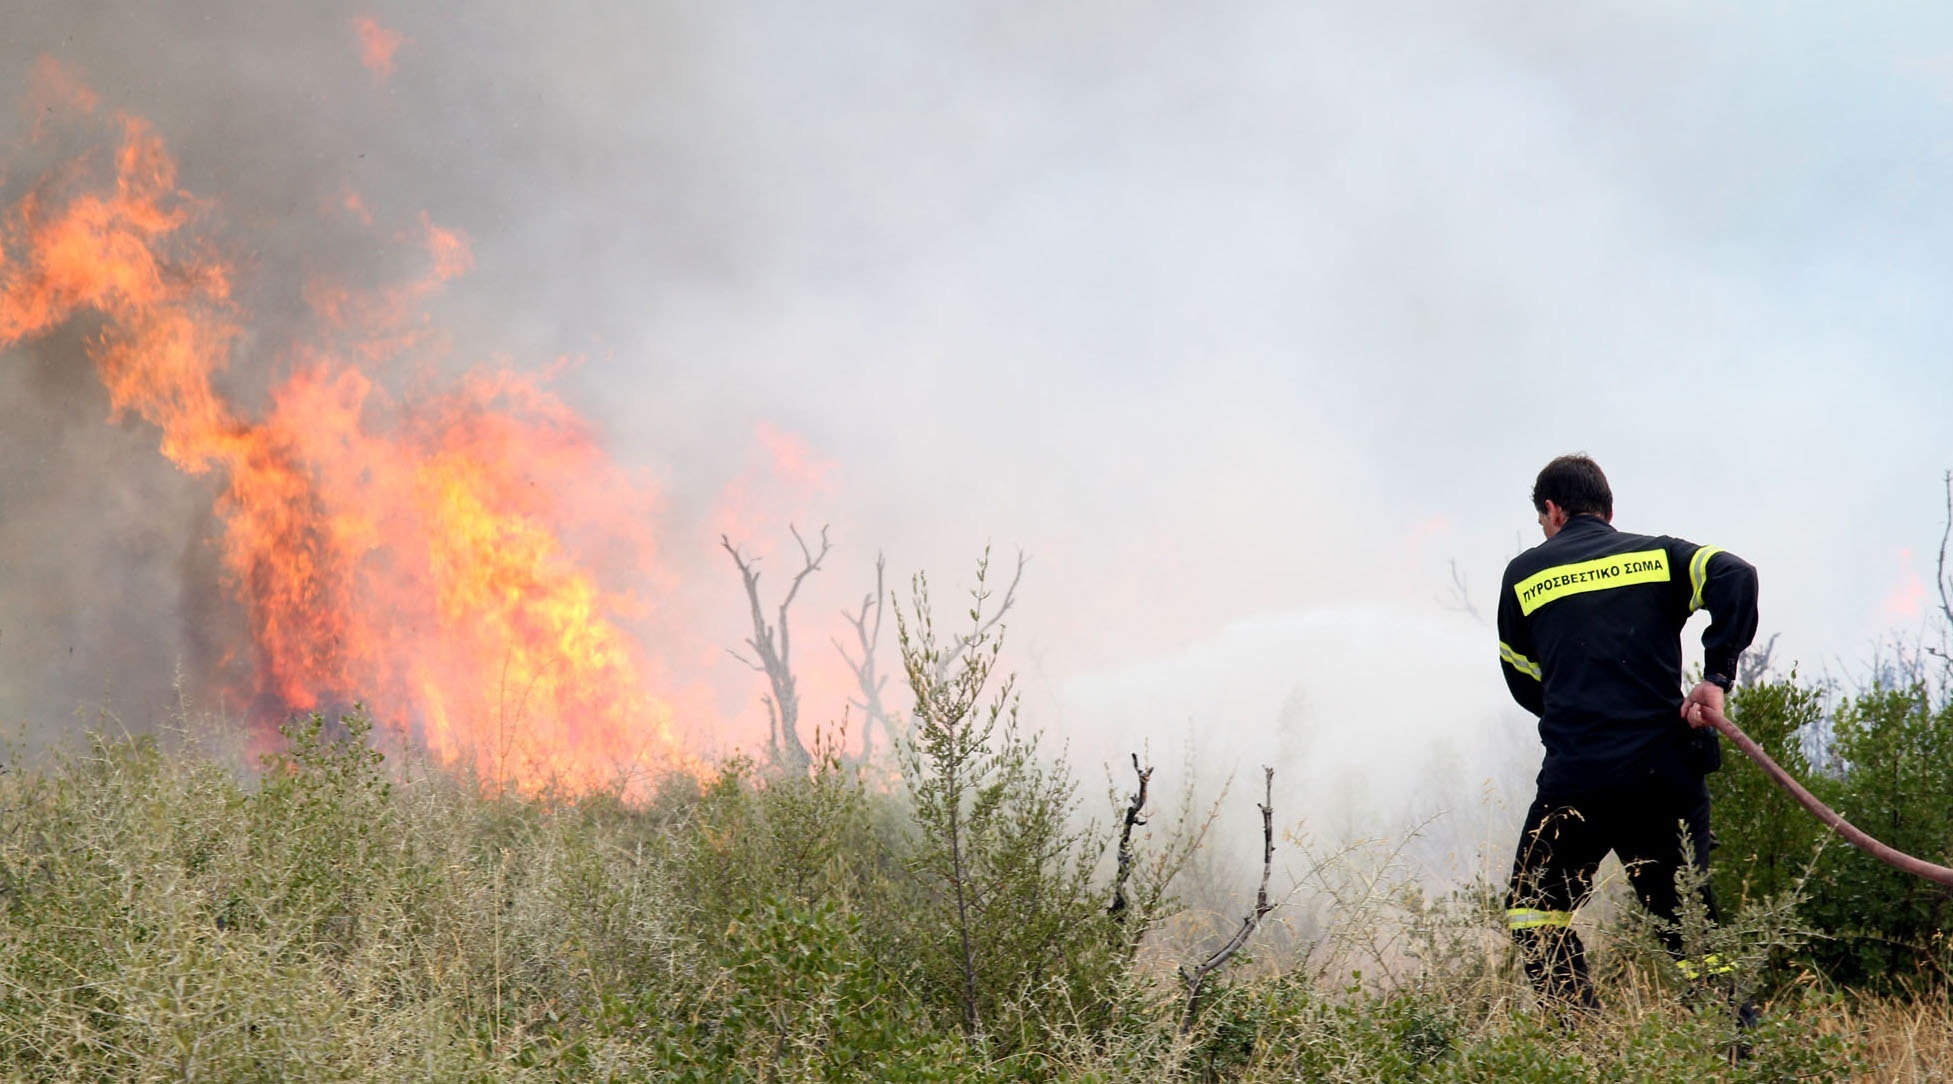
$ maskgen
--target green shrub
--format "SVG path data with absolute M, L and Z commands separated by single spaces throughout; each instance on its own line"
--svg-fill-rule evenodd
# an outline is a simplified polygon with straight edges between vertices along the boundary
M 691 914 L 689 921 L 715 948 L 723 947 L 723 938 L 735 919 L 760 900 L 779 899 L 804 903 L 887 891 L 888 872 L 884 843 L 875 836 L 868 796 L 856 774 L 828 750 L 820 749 L 809 774 L 760 775 L 752 761 L 736 757 L 701 789 L 694 804 L 676 824 L 677 897 Z
M 325 741 L 316 717 L 290 730 L 291 752 L 273 762 L 255 791 L 209 761 L 166 755 L 154 739 L 93 740 L 85 752 L 26 782 L 9 795 L 16 820 L 0 863 L 9 872 L 5 926 L 0 928 L 0 1043 L 17 1072 L 58 1078 L 81 1066 L 115 1079 L 214 1077 L 233 1080 L 352 1079 L 359 1026 L 373 1006 L 398 1002 L 415 976 L 373 967 L 370 953 L 393 942 L 375 929 L 397 916 L 389 869 L 398 850 L 387 781 L 364 743 L 365 722 L 353 716 L 348 741 Z
M 1945 981 L 1949 962 L 1946 936 L 1953 919 L 1953 898 L 1936 886 L 1892 868 L 1836 838 L 1746 759 L 1734 754 L 1722 772 L 1710 776 L 1719 849 L 1714 856 L 1717 895 L 1737 909 L 1758 905 L 1796 888 L 1804 897 L 1799 913 L 1818 933 L 1793 961 L 1845 984 L 1890 988 Z M 1935 705 L 1927 686 L 1877 687 L 1842 699 L 1827 718 L 1820 690 L 1800 684 L 1792 677 L 1740 690 L 1732 705 L 1733 717 L 1774 759 L 1852 823 L 1893 847 L 1945 865 L 1953 852 L 1953 702 Z M 1826 739 L 1831 756 L 1814 766 L 1804 751 L 1817 738 Z
M 1194 950 L 1167 937 L 1134 951 L 1159 918 L 1180 844 L 1141 856 L 1138 904 L 1124 924 L 1107 915 L 1106 831 L 1081 826 L 1071 774 L 1020 730 L 983 616 L 980 582 L 971 635 L 936 641 L 922 591 L 905 633 L 905 662 L 925 702 L 898 791 L 881 791 L 829 754 L 799 774 L 767 775 L 736 761 L 712 778 L 670 777 L 641 805 L 614 794 L 514 796 L 459 775 L 381 760 L 363 716 L 295 723 L 283 752 L 254 773 L 156 738 L 93 739 L 82 751 L 0 776 L 0 1080 L 475 1081 L 1276 1081 L 1838 1080 L 1849 1067 L 1847 1009 L 1804 983 L 1780 991 L 1744 1062 L 1730 1062 L 1732 979 L 1679 976 L 1645 931 L 1627 925 L 1595 939 L 1605 1013 L 1567 1029 L 1532 1008 L 1506 953 L 1492 884 L 1434 896 L 1395 891 L 1338 907 L 1327 922 L 1378 925 L 1335 942 L 1374 945 L 1381 977 L 1332 988 L 1277 946 L 1214 979 L 1204 1013 L 1182 1034 L 1184 994 L 1171 969 Z M 1786 939 L 1788 896 L 1759 894 L 1770 871 L 1753 870 L 1746 905 L 1719 928 L 1685 915 L 1691 958 L 1753 964 Z M 1896 741 L 1918 720 L 1869 707 L 1862 733 Z M 1757 836 L 1789 856 L 1796 838 Z
M 1900 689 L 1875 688 L 1843 703 L 1835 718 L 1835 750 L 1845 775 L 1835 808 L 1852 823 L 1895 848 L 1943 865 L 1953 859 L 1953 702 L 1935 708 L 1922 684 Z M 1953 916 L 1953 897 L 1941 888 L 1886 865 L 1847 845 L 1830 846 L 1820 861 L 1808 912 L 1815 923 L 1837 935 L 1816 947 L 1812 958 L 1839 982 L 1885 984 L 1944 980 L 1947 961 L 1945 939 Z
M 727 951 L 717 975 L 675 1001 L 662 998 L 638 1000 L 614 1013 L 618 1023 L 644 1031 L 653 1054 L 648 1064 L 659 1080 L 705 1084 L 729 1081 L 931 1081 L 980 1079 L 984 1074 L 959 1036 L 933 1032 L 927 1015 L 866 949 L 859 920 L 830 901 L 813 902 L 766 900 L 744 912 L 728 931 Z
M 1324 994 L 1302 975 L 1290 974 L 1271 981 L 1229 984 L 1209 1005 L 1188 1048 L 1186 1066 L 1198 1080 L 1267 1079 L 1326 1081 L 1417 1080 L 1454 1057 L 1461 1031 L 1458 1009 L 1439 996 L 1407 992 L 1372 994 L 1355 984 L 1336 994 Z
M 955 1010 L 953 1018 L 981 1048 L 1007 1054 L 1037 1043 L 1055 1029 L 1069 1025 L 1104 1026 L 1126 962 L 1121 927 L 1110 918 L 1092 875 L 1108 843 L 1102 832 L 1072 827 L 1077 787 L 1064 760 L 1042 758 L 1035 737 L 1019 731 L 1012 679 L 994 680 L 1001 640 L 984 621 L 986 556 L 978 571 L 968 633 L 947 644 L 938 641 L 924 577 L 917 575 L 909 613 L 897 610 L 899 643 L 916 707 L 914 737 L 899 748 L 900 765 L 914 813 L 904 858 L 916 891 L 912 925 L 900 942 L 913 957 L 918 988 L 932 1004 Z
M 1714 890 L 1723 907 L 1741 910 L 1749 901 L 1771 898 L 1800 887 L 1831 833 L 1786 792 L 1731 745 L 1726 744 L 1724 769 L 1709 776 L 1716 848 L 1711 857 Z M 1786 678 L 1735 689 L 1730 702 L 1730 716 L 1781 766 L 1827 803 L 1837 800 L 1836 780 L 1815 770 L 1805 749 L 1824 727 L 1824 700 L 1821 691 L 1799 682 L 1794 672 Z

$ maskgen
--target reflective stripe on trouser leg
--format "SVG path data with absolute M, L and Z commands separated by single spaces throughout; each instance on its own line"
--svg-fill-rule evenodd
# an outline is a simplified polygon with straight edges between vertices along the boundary
M 1506 923 L 1509 930 L 1515 931 L 1554 927 L 1569 927 L 1572 920 L 1572 912 L 1537 909 L 1533 908 L 1510 908 L 1506 913 Z
M 1529 808 L 1516 849 L 1510 887 L 1505 903 L 1507 928 L 1521 952 L 1527 974 L 1535 989 L 1547 1000 L 1575 1007 L 1592 1007 L 1598 1004 L 1585 966 L 1584 947 L 1571 925 L 1576 906 L 1589 895 L 1594 871 L 1607 849 L 1602 825 L 1590 811 L 1537 795 Z

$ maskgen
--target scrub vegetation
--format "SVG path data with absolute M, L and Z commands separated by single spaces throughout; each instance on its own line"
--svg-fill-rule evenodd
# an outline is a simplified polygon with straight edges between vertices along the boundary
M 1797 897 L 1796 914 L 1815 934 L 1779 960 L 1778 972 L 1806 971 L 1846 985 L 1898 994 L 1944 988 L 1953 972 L 1953 893 L 1875 861 L 1836 838 L 1740 755 L 1730 754 L 1739 762 L 1710 777 L 1719 848 L 1714 857 L 1714 879 L 1719 898 L 1744 906 L 1787 894 Z M 1941 864 L 1953 863 L 1953 701 L 1916 667 L 1888 671 L 1867 690 L 1844 696 L 1790 677 L 1739 689 L 1732 705 L 1733 716 L 1769 753 L 1847 820 L 1901 851 Z
M 1254 909 L 1254 883 L 1209 884 L 1201 848 L 1212 832 L 1261 833 L 1191 805 L 1160 812 L 1131 793 L 1091 801 L 1066 763 L 1020 726 L 980 586 L 966 634 L 941 641 L 921 582 L 899 627 L 905 670 L 919 704 L 912 737 L 891 766 L 849 760 L 837 733 L 812 742 L 804 772 L 733 760 L 704 778 L 675 773 L 635 796 L 500 793 L 477 780 L 375 752 L 363 714 L 291 725 L 284 752 L 247 771 L 192 722 L 154 737 L 105 737 L 0 776 L 0 1080 L 1276 1081 L 1621 1082 L 1927 1080 L 1953 1071 L 1943 898 L 1890 877 L 1843 848 L 1816 848 L 1816 835 L 1739 762 L 1720 773 L 1718 889 L 1733 906 L 1721 928 L 1684 914 L 1690 959 L 1678 968 L 1630 907 L 1589 930 L 1606 1009 L 1593 1018 L 1568 1020 L 1533 1003 L 1498 927 L 1499 887 L 1481 882 L 1435 898 L 1400 880 L 1336 876 L 1351 854 L 1321 858 L 1319 883 L 1368 884 L 1363 894 L 1336 893 L 1319 937 L 1279 936 L 1284 898 L 1239 954 L 1199 973 Z M 1943 860 L 1947 821 L 1946 711 L 1921 689 L 1882 689 L 1832 705 L 1793 680 L 1743 689 L 1737 716 L 1866 827 Z M 1751 994 L 1765 1006 L 1763 1025 L 1739 1036 L 1730 1004 Z M 1823 755 L 1800 762 L 1798 738 L 1830 719 Z

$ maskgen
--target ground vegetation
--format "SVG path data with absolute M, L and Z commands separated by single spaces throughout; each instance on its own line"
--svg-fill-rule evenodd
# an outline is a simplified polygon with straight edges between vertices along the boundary
M 1434 895 L 1412 881 L 1336 871 L 1349 851 L 1312 857 L 1310 883 L 1348 886 L 1310 937 L 1277 937 L 1284 910 L 1303 901 L 1268 890 L 1265 862 L 1234 886 L 1189 883 L 1214 832 L 1286 849 L 1280 780 L 1261 780 L 1258 807 L 1153 808 L 1156 767 L 1134 758 L 1132 786 L 1089 801 L 1065 759 L 1021 723 L 982 574 L 968 608 L 945 623 L 919 579 L 896 611 L 904 668 L 918 706 L 892 769 L 864 763 L 840 730 L 814 729 L 804 766 L 740 759 L 608 792 L 513 791 L 400 754 L 381 756 L 365 713 L 295 721 L 278 756 L 248 765 L 192 712 L 158 735 L 102 734 L 0 774 L 0 1080 L 440 1081 L 1874 1081 L 1930 1080 L 1953 1071 L 1942 898 L 1896 880 L 1815 834 L 1739 763 L 1718 774 L 1722 924 L 1683 914 L 1688 957 L 1678 966 L 1632 906 L 1585 914 L 1605 1009 L 1573 1019 L 1533 1001 L 1498 925 L 1499 886 L 1486 880 Z M 1793 677 L 1744 688 L 1733 710 L 1774 751 L 1866 826 L 1945 860 L 1947 709 L 1912 686 L 1829 700 Z M 1733 1007 L 1746 997 L 1763 1005 L 1762 1025 L 1740 1032 Z

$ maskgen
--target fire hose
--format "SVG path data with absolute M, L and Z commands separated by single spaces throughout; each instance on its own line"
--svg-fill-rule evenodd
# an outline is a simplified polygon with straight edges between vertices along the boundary
M 1953 888 L 1953 869 L 1925 861 L 1886 845 L 1851 824 L 1813 795 L 1799 783 L 1725 715 L 1704 705 L 1701 713 L 1711 725 L 1730 740 L 1780 786 L 1787 791 L 1814 816 L 1859 849 L 1904 872 Z

